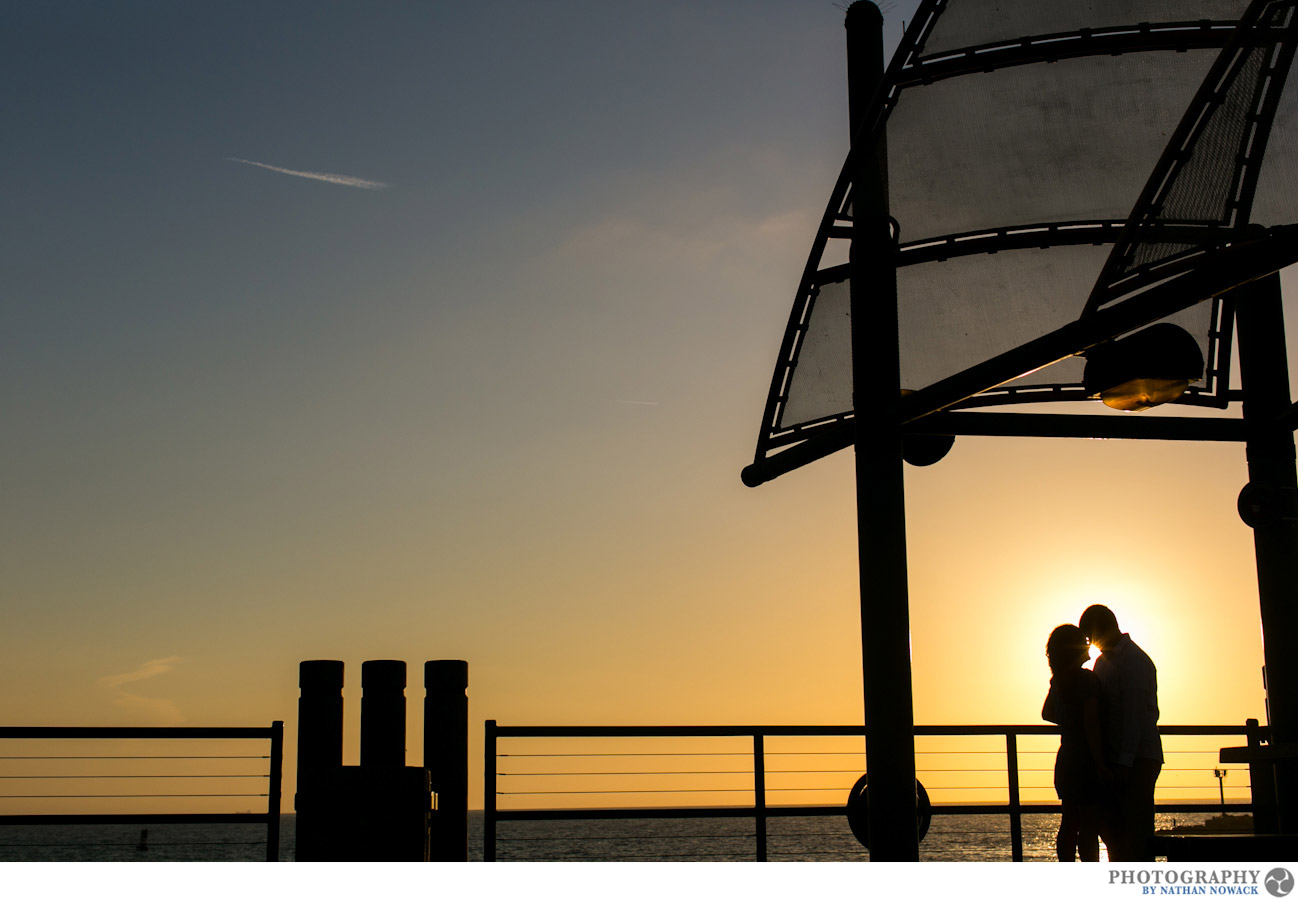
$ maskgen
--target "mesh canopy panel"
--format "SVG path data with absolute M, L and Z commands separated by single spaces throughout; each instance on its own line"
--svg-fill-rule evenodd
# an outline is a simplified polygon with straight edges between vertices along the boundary
M 946 405 L 971 406 L 1046 399 L 1083 399 L 1082 358 L 1072 357 L 1017 376 L 998 386 L 968 386 L 971 368 L 1075 324 L 1092 310 L 1095 286 L 1114 273 L 1131 285 L 1115 296 L 1122 303 L 1168 276 L 1165 260 L 1203 253 L 1204 235 L 1250 224 L 1298 223 L 1298 85 L 1278 90 L 1291 82 L 1298 0 L 1075 0 L 925 0 L 891 67 L 865 127 L 887 146 L 888 209 L 898 228 L 897 296 L 902 388 L 918 390 L 937 385 Z M 757 458 L 824 434 L 841 443 L 839 424 L 853 414 L 848 267 L 822 264 L 826 244 L 852 235 L 851 185 L 846 167 L 832 196 L 807 265 L 772 382 Z M 1225 404 L 1230 318 L 1220 301 L 1185 296 L 1182 281 L 1174 288 L 1181 311 L 1168 318 L 1194 335 L 1208 363 L 1205 378 L 1181 402 Z M 1134 232 L 1140 215 L 1154 230 Z
M 1084 28 L 1100 28 L 1130 25 L 1143 22 L 1192 22 L 1202 20 L 1237 20 L 1247 5 L 1247 0 L 1067 0 L 1063 2 L 1048 0 L 948 0 L 922 50 L 927 55 L 943 53 L 962 48 L 1018 39 L 1026 35 L 1043 35 L 1074 31 Z
M 1108 253 L 1108 247 L 1082 246 L 1024 250 L 971 256 L 907 267 L 897 272 L 903 387 L 918 389 L 955 374 L 993 355 L 1013 348 L 1076 319 L 1077 312 Z M 1043 369 L 1018 382 L 1038 384 L 1080 380 L 1080 369 L 1071 372 L 1076 360 Z M 975 334 L 982 340 L 969 340 Z
M 1221 54 L 1160 159 L 1122 237 L 1109 260 L 1086 309 L 1088 313 L 1145 284 L 1174 273 L 1173 265 L 1192 265 L 1204 252 L 1246 237 L 1250 223 L 1268 224 L 1252 217 L 1260 167 L 1265 159 L 1269 173 L 1292 168 L 1294 157 L 1268 151 L 1274 114 L 1294 105 L 1292 94 L 1286 103 L 1281 88 L 1289 74 L 1296 21 L 1295 3 L 1278 0 L 1251 11 L 1234 45 Z M 1279 193 L 1263 200 L 1273 224 L 1289 223 L 1298 218 L 1298 203 L 1292 193 Z
M 1182 53 L 1135 53 L 1118 57 L 1091 57 L 1019 66 L 911 87 L 901 91 L 888 123 L 890 213 L 901 223 L 903 241 L 1016 225 L 1069 220 L 1125 219 L 1216 53 L 1201 50 Z
M 928 385 L 983 361 L 982 353 L 1001 353 L 1073 321 L 1109 251 L 1107 246 L 1083 245 L 983 254 L 904 267 L 898 270 L 902 385 L 909 388 Z M 797 391 L 790 393 L 777 424 L 781 429 L 833 417 L 851 409 L 851 364 L 849 283 L 845 280 L 824 285 L 817 290 L 798 358 Z M 1017 389 L 1080 383 L 1084 361 L 1074 357 L 1014 380 Z M 1212 305 L 1204 302 L 1167 319 L 1195 334 L 1207 359 L 1210 349 L 1207 336 L 1213 312 Z M 967 339 L 968 334 L 995 333 L 997 343 L 972 345 Z
M 807 329 L 799 349 L 796 375 L 797 391 L 791 391 L 780 412 L 781 425 L 792 426 L 842 413 L 852 407 L 852 379 L 842 377 L 843 370 L 851 371 L 850 306 L 849 282 L 843 280 L 823 285 L 813 293 Z
M 1298 221 L 1294 206 L 1298 201 L 1298 67 L 1292 65 L 1286 78 L 1284 91 L 1272 127 L 1265 156 L 1262 161 L 1257 189 L 1251 213 L 1251 221 L 1268 227 Z

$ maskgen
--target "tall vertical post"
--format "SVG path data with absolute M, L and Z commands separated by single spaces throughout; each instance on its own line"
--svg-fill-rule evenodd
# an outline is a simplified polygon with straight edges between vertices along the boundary
M 497 747 L 497 720 L 486 720 L 484 731 L 484 812 L 483 832 L 484 861 L 491 862 L 496 861 L 496 809 L 497 773 L 496 769 Z
M 1007 772 L 1008 782 L 1008 798 L 1010 818 L 1012 861 L 1017 862 L 1023 861 L 1022 813 L 1017 745 L 1017 734 L 1007 731 L 1006 738 Z
M 272 730 L 267 798 L 268 809 L 267 824 L 267 861 L 275 862 L 279 861 L 279 847 L 280 811 L 282 800 L 284 722 L 276 719 L 272 724 Z
M 754 773 L 754 810 L 756 843 L 755 850 L 755 860 L 761 862 L 768 861 L 767 821 L 764 734 L 757 733 L 753 735 Z
M 362 663 L 361 744 L 361 763 L 362 767 L 385 766 L 401 767 L 405 765 L 406 705 L 404 692 L 406 685 L 406 663 L 399 660 L 369 660 Z
M 429 770 L 433 790 L 437 797 L 437 808 L 433 818 L 433 832 L 430 842 L 430 858 L 434 861 L 468 861 L 467 781 L 468 751 L 467 733 L 468 725 L 468 664 L 461 660 L 426 661 L 424 673 L 425 694 L 424 717 L 424 767 Z
M 1244 393 L 1243 414 L 1247 430 L 1246 446 L 1250 494 L 1241 497 L 1241 508 L 1248 497 L 1263 512 L 1252 519 L 1258 580 L 1270 738 L 1273 744 L 1298 743 L 1298 655 L 1291 649 L 1298 638 L 1298 473 L 1295 469 L 1295 444 L 1292 429 L 1276 421 L 1290 409 L 1291 401 L 1280 280 L 1276 273 L 1235 290 L 1239 344 L 1239 364 Z M 1276 764 L 1277 823 L 1281 831 L 1298 830 L 1298 773 L 1294 762 Z
M 870 846 L 871 860 L 917 861 L 918 851 L 902 445 L 899 405 L 901 388 L 896 281 L 896 245 L 888 213 L 886 143 L 871 144 L 866 112 L 881 82 L 883 69 L 882 14 L 873 3 L 857 0 L 846 13 L 850 119 L 852 131 L 852 239 L 849 259 L 857 504 Z
M 299 861 L 323 861 L 336 857 L 331 817 L 324 799 L 331 779 L 343 766 L 343 708 L 344 662 L 337 660 L 309 660 L 300 662 L 299 672 L 300 695 L 298 713 L 297 787 L 295 798 L 296 822 L 296 841 L 295 858 Z

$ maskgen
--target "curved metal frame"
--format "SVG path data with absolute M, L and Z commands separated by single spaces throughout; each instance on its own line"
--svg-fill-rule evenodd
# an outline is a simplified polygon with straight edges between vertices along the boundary
M 875 146 L 902 89 L 947 78 L 1060 59 L 1139 52 L 1224 48 L 1238 38 L 1242 20 L 1134 24 L 1033 36 L 924 55 L 924 46 L 948 0 L 924 0 L 895 55 L 860 127 L 870 137 L 853 141 L 853 146 Z M 819 286 L 845 279 L 845 267 L 819 268 L 829 239 L 850 239 L 852 220 L 852 156 L 849 152 L 817 231 L 781 344 L 764 411 L 753 469 L 771 461 L 770 453 L 812 440 L 822 445 L 807 453 L 796 453 L 773 468 L 782 472 L 798 466 L 794 459 L 805 456 L 808 462 L 851 444 L 842 433 L 854 414 L 849 410 L 785 428 L 780 422 Z M 1017 224 L 991 230 L 937 236 L 898 246 L 897 267 L 978 254 L 1085 244 L 1118 244 L 1133 228 L 1124 220 L 1094 220 Z M 1228 384 L 1233 316 L 1230 303 L 1212 297 L 1215 307 L 1209 336 L 1205 380 L 1176 402 L 1186 405 L 1224 408 L 1237 397 Z M 1022 386 L 993 386 L 940 407 L 950 409 L 1087 399 L 1086 391 L 1076 382 Z M 1196 244 L 1213 228 L 1199 223 L 1145 223 L 1142 237 L 1195 239 Z M 1213 246 L 1219 250 L 1253 241 L 1228 224 L 1221 224 Z M 1292 22 L 1258 28 L 1259 41 L 1276 41 L 1293 26 Z M 1163 280 L 1185 272 L 1187 266 L 1154 272 Z M 1279 90 L 1265 98 L 1273 113 Z M 1173 155 L 1169 146 L 1164 162 Z
M 1229 53 L 1222 53 L 1209 71 L 1160 158 L 1088 300 L 1083 315 L 1088 315 L 1148 284 L 1192 268 L 1207 254 L 1243 237 L 1242 231 L 1250 227 L 1250 216 L 1263 158 L 1284 83 L 1293 60 L 1298 26 L 1298 4 L 1292 0 L 1277 0 L 1252 10 L 1241 21 Z M 1229 193 L 1217 219 L 1170 221 L 1159 218 L 1178 177 L 1191 159 L 1194 146 L 1212 123 L 1215 112 L 1226 102 L 1230 87 L 1259 51 L 1265 58 L 1252 94 L 1247 128 L 1239 135 Z M 1176 243 L 1175 231 L 1186 232 L 1188 249 L 1156 261 L 1132 265 L 1138 246 L 1151 243 Z

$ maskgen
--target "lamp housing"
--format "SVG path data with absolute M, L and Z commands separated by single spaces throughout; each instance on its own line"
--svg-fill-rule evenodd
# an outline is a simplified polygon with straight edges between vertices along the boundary
M 1108 407 L 1126 411 L 1138 411 L 1175 400 L 1181 396 L 1191 383 L 1202 380 L 1204 372 L 1204 357 L 1198 342 L 1187 330 L 1171 323 L 1164 322 L 1153 325 L 1125 338 L 1100 345 L 1087 352 L 1083 380 L 1088 396 L 1097 397 Z

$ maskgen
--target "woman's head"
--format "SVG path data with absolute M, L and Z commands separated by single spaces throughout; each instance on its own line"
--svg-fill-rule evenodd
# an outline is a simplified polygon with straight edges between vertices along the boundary
M 1049 636 L 1046 648 L 1049 665 L 1052 671 L 1059 671 L 1079 667 L 1086 661 L 1089 655 L 1088 641 L 1079 627 L 1069 624 L 1064 624 L 1055 628 Z

